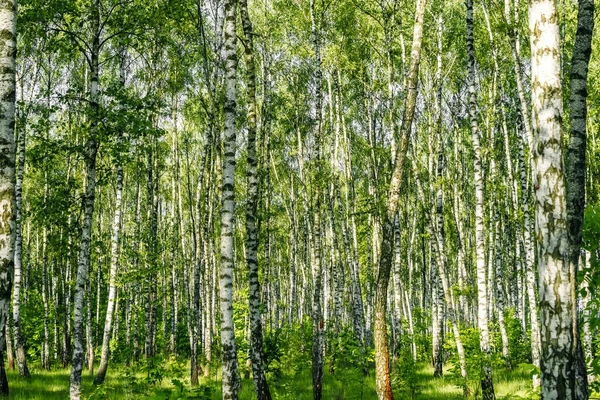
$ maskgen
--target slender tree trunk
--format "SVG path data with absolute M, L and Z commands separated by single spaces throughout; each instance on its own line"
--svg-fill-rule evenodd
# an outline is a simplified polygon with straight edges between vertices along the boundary
M 71 300 L 71 286 L 66 284 L 65 285 L 64 294 L 63 292 L 64 300 L 65 313 L 63 321 L 63 343 L 62 366 L 64 369 L 68 364 L 71 353 Z M 71 269 L 71 254 L 70 250 L 67 253 L 67 259 L 65 269 L 65 282 L 70 282 L 72 274 Z M 69 233 L 67 242 L 69 249 L 71 248 L 72 240 Z M 72 222 L 72 217 L 69 213 L 67 227 L 70 227 Z
M 173 95 L 173 118 L 174 124 L 172 144 L 172 154 L 174 166 L 174 172 L 172 178 L 172 194 L 171 219 L 173 226 L 173 234 L 171 246 L 173 262 L 170 270 L 169 285 L 169 293 L 171 297 L 169 328 L 169 342 L 168 349 L 170 354 L 177 355 L 176 351 L 179 297 L 178 295 L 179 283 L 179 269 L 182 264 L 185 265 L 183 250 L 183 245 L 180 250 L 180 242 L 183 238 L 184 232 L 181 228 L 181 197 L 179 191 L 181 177 L 180 172 L 178 120 L 179 111 L 178 104 L 178 95 Z
M 210 144 L 210 138 L 207 138 L 207 142 L 205 146 L 200 165 L 200 174 L 196 190 L 196 200 L 195 209 L 196 217 L 193 217 L 194 211 L 191 212 L 192 217 L 193 267 L 193 279 L 190 285 L 192 292 L 190 296 L 191 306 L 188 323 L 190 332 L 191 353 L 190 356 L 190 380 L 192 386 L 198 386 L 198 376 L 200 372 L 199 355 L 199 342 L 201 342 L 202 322 L 201 316 L 202 310 L 202 284 L 204 260 L 204 249 L 203 244 L 204 236 L 202 230 L 201 222 L 202 215 L 201 208 L 201 193 L 206 185 L 205 181 L 206 175 L 206 164 L 209 158 Z
M 437 247 L 437 259 L 433 262 L 434 255 L 432 255 L 432 268 L 435 269 L 437 264 L 442 269 L 446 270 L 447 261 L 446 257 L 443 214 L 443 208 L 444 204 L 443 197 L 443 191 L 441 181 L 444 161 L 442 150 L 438 154 L 437 177 L 437 185 L 439 185 L 436 196 L 435 208 L 436 210 L 436 227 L 433 231 L 432 240 L 435 238 L 436 242 L 432 248 Z M 438 343 L 436 343 L 438 347 L 435 352 L 436 356 L 434 367 L 434 376 L 442 376 L 442 369 L 444 311 L 443 296 L 439 295 L 444 292 L 439 280 L 439 275 L 436 270 L 432 282 L 435 280 L 435 284 L 432 288 L 432 295 L 436 304 L 435 310 L 438 323 L 437 329 Z M 431 225 L 435 224 L 432 220 Z
M 394 329 L 392 352 L 394 361 L 397 357 L 399 352 L 400 338 L 402 334 L 402 328 L 401 324 L 402 320 L 402 307 L 403 299 L 401 287 L 402 285 L 400 273 L 401 265 L 401 240 L 400 217 L 398 212 L 394 219 L 394 232 L 393 243 L 394 259 L 392 269 L 393 297 L 393 303 L 394 313 L 391 314 L 392 321 L 391 325 Z
M 70 381 L 70 400 L 80 400 L 81 376 L 83 364 L 83 312 L 85 289 L 90 261 L 90 254 L 91 236 L 94 207 L 96 179 L 96 159 L 98 147 L 96 140 L 97 118 L 99 110 L 99 65 L 100 31 L 99 0 L 95 0 L 92 6 L 92 41 L 90 63 L 91 69 L 90 92 L 90 105 L 92 109 L 92 122 L 88 138 L 84 148 L 85 172 L 85 190 L 83 204 L 84 209 L 80 248 L 75 287 L 73 321 L 74 341 L 73 345 L 72 366 Z
M 439 277 L 437 263 L 436 250 L 432 239 L 430 242 L 430 267 L 431 285 L 430 285 L 432 305 L 432 357 L 434 370 L 433 377 L 443 377 L 443 360 L 444 316 L 444 301 L 442 296 L 441 300 L 439 294 L 443 291 Z
M 492 377 L 491 356 L 488 321 L 488 296 L 486 270 L 484 227 L 484 196 L 482 162 L 480 143 L 480 136 L 477 118 L 474 46 L 473 27 L 473 0 L 467 0 L 467 40 L 468 64 L 469 112 L 474 152 L 475 211 L 476 243 L 476 261 L 478 296 L 478 326 L 480 333 L 480 348 L 483 355 L 481 384 L 484 400 L 495 399 Z
M 440 286 L 445 300 L 447 312 L 446 313 L 451 325 L 452 332 L 454 336 L 462 379 L 463 391 L 464 396 L 468 396 L 467 380 L 468 382 L 467 371 L 466 356 L 460 333 L 458 319 L 455 302 L 453 298 L 445 260 L 443 257 L 438 257 L 439 262 L 432 262 L 432 267 L 437 266 L 437 271 L 433 272 L 431 289 L 433 296 L 439 296 Z M 425 198 L 423 188 L 417 178 L 417 186 L 424 204 Z M 438 320 L 443 320 L 443 310 L 437 308 Z M 435 259 L 435 255 L 431 256 Z M 442 307 L 441 303 L 438 307 Z M 431 224 L 433 228 L 433 221 Z
M 588 307 L 588 304 L 591 299 L 591 294 L 589 286 L 589 281 L 587 277 L 591 269 L 591 262 L 592 252 L 584 251 L 582 255 L 584 278 L 582 282 L 581 287 L 585 292 L 581 299 L 581 306 L 583 310 L 582 321 L 582 328 L 583 334 L 582 345 L 587 365 L 589 369 L 593 371 L 591 367 L 594 358 L 593 339 L 593 328 L 590 323 L 591 313 Z M 595 381 L 595 376 L 590 372 L 588 379 L 590 383 Z
M 408 146 L 408 139 L 412 126 L 417 94 L 417 81 L 419 68 L 422 38 L 423 34 L 423 20 L 426 0 L 417 0 L 416 6 L 410 64 L 407 83 L 408 89 L 405 108 L 400 131 L 400 140 L 397 145 L 392 175 L 388 191 L 387 204 L 383 226 L 383 237 L 379 261 L 379 269 L 377 279 L 374 315 L 375 362 L 376 366 L 376 388 L 379 400 L 393 399 L 391 387 L 386 319 L 388 286 L 393 259 L 392 254 L 393 218 L 397 211 L 400 190 L 404 169 L 404 163 Z
M 198 386 L 198 378 L 201 368 L 199 362 L 199 351 L 202 345 L 203 322 L 202 317 L 203 289 L 205 285 L 203 284 L 207 262 L 207 248 L 206 243 L 207 239 L 210 210 L 210 187 L 209 174 L 212 158 L 212 128 L 209 127 L 199 168 L 200 173 L 196 187 L 196 198 L 195 205 L 190 213 L 192 222 L 193 282 L 190 286 L 192 293 L 188 301 L 191 301 L 190 317 L 191 321 L 188 320 L 188 328 L 190 332 L 191 355 L 190 370 L 190 378 L 192 386 Z M 191 191 L 188 183 L 189 196 L 191 200 Z M 189 166 L 188 162 L 188 182 L 189 180 Z M 202 202 L 204 200 L 204 209 Z M 204 199 L 202 197 L 204 192 Z
M 504 295 L 503 276 L 502 251 L 502 246 L 500 232 L 500 217 L 497 210 L 496 211 L 495 242 L 495 264 L 494 268 L 496 272 L 496 279 L 495 283 L 497 298 L 497 302 L 498 322 L 502 344 L 502 355 L 509 369 L 511 368 L 509 345 L 509 341 L 504 317 L 505 301 Z
M 579 320 L 577 308 L 577 279 L 580 256 L 585 203 L 586 142 L 587 138 L 586 126 L 587 120 L 587 79 L 589 62 L 592 50 L 592 34 L 594 26 L 594 0 L 579 0 L 578 21 L 573 56 L 571 61 L 569 106 L 570 110 L 570 139 L 566 155 L 567 220 L 571 250 L 570 268 L 571 280 L 571 296 L 574 340 L 573 353 L 576 382 L 575 387 L 575 400 L 587 400 L 589 394 L 585 358 L 579 332 Z
M 14 346 L 19 374 L 24 377 L 29 377 L 30 373 L 27 364 L 26 355 L 23 343 L 24 340 L 21 328 L 21 317 L 20 313 L 21 297 L 22 263 L 22 231 L 21 227 L 22 221 L 21 217 L 23 181 L 25 162 L 25 125 L 19 131 L 17 147 L 18 147 L 18 154 L 16 179 L 15 188 L 15 233 L 14 256 L 14 277 L 13 300 L 13 318 Z
M 321 400 L 323 384 L 324 321 L 322 301 L 322 284 L 323 276 L 321 235 L 322 237 L 321 208 L 322 194 L 321 190 L 322 158 L 321 152 L 322 138 L 322 106 L 323 96 L 322 89 L 321 52 L 321 33 L 319 27 L 323 19 L 323 4 L 321 4 L 321 18 L 317 19 L 315 0 L 310 0 L 311 33 L 313 45 L 315 68 L 314 72 L 315 86 L 315 109 L 316 113 L 314 133 L 316 166 L 317 171 L 314 180 L 314 189 L 312 205 L 313 213 L 311 251 L 313 279 L 312 320 L 312 373 L 313 395 L 314 400 Z
M 437 267 L 437 271 L 432 272 L 432 281 L 431 288 L 433 296 L 440 296 L 440 285 L 446 305 L 446 314 L 450 322 L 455 341 L 461 374 L 462 379 L 463 393 L 465 397 L 468 395 L 468 388 L 467 384 L 468 380 L 467 371 L 466 356 L 460 333 L 458 319 L 455 302 L 452 296 L 452 291 L 448 275 L 446 262 L 444 258 L 437 257 L 432 253 L 431 267 Z M 417 177 L 416 182 L 419 195 L 423 204 L 426 204 L 424 191 L 419 179 Z M 438 314 L 437 319 L 442 321 L 444 315 L 440 305 L 436 310 Z M 435 231 L 433 221 L 430 225 L 432 240 L 435 235 Z M 435 252 L 435 246 L 430 248 Z M 423 251 L 425 253 L 424 244 Z M 433 170 L 431 165 L 430 170 Z
M 223 356 L 222 376 L 223 400 L 233 400 L 238 398 L 238 391 L 239 383 L 233 314 L 233 278 L 234 256 L 233 238 L 234 234 L 234 209 L 235 205 L 234 190 L 234 184 L 236 137 L 235 115 L 236 109 L 236 80 L 237 70 L 236 37 L 237 0 L 226 0 L 225 5 L 225 24 L 224 28 L 225 52 L 225 93 L 224 116 L 225 125 L 223 146 L 224 150 L 222 169 L 222 198 L 221 221 L 221 263 L 219 284 L 220 296 L 221 328 L 221 340 Z
M 436 320 L 433 335 L 438 339 L 433 341 L 434 367 L 434 377 L 441 377 L 443 374 L 443 343 L 444 311 L 443 296 L 439 296 L 443 291 L 436 268 L 439 262 L 441 268 L 446 269 L 445 237 L 443 212 L 444 208 L 443 188 L 442 181 L 443 177 L 444 161 L 442 134 L 442 95 L 443 91 L 442 82 L 442 44 L 443 22 L 441 14 L 437 22 L 437 65 L 435 78 L 437 87 L 435 100 L 436 110 L 436 134 L 438 142 L 438 155 L 436 177 L 436 184 L 438 187 L 436 195 L 435 207 L 436 215 L 436 230 L 432 229 L 435 234 L 431 237 L 436 239 L 437 251 L 437 261 L 432 254 L 432 280 L 433 284 L 431 292 L 432 296 L 433 312 L 436 314 L 431 316 Z M 429 155 L 433 158 L 433 153 Z
M 206 290 L 203 291 L 203 310 L 205 318 L 202 325 L 204 332 L 201 332 L 202 336 L 203 350 L 205 361 L 204 375 L 209 376 L 212 357 L 212 339 L 211 328 L 214 315 L 214 308 L 211 302 L 214 282 L 211 278 L 211 271 L 215 270 L 214 253 L 212 242 L 211 227 L 213 223 L 213 207 L 214 202 L 213 197 L 215 192 L 214 187 L 213 180 L 208 180 L 207 183 L 208 192 L 205 198 L 205 218 L 202 238 L 205 258 L 204 279 Z M 207 172 L 216 167 L 211 157 L 211 162 L 207 167 Z M 212 142 L 213 138 L 212 131 L 210 132 L 211 148 L 213 148 Z
M 43 339 L 41 349 L 41 364 L 43 369 L 48 370 L 50 369 L 49 354 L 49 313 L 50 301 L 48 293 L 48 267 L 47 244 L 47 229 L 45 225 L 42 229 L 42 289 L 42 299 L 44 312 L 44 316 Z M 44 203 L 46 203 L 48 188 L 47 182 L 44 189 Z
M 146 182 L 147 192 L 147 206 L 146 210 L 147 214 L 147 222 L 148 230 L 146 242 L 147 255 L 146 260 L 146 267 L 149 271 L 144 280 L 144 308 L 145 316 L 144 325 L 145 329 L 144 348 L 144 355 L 146 359 L 148 368 L 154 367 L 155 349 L 156 320 L 157 288 L 156 280 L 159 269 L 158 264 L 158 206 L 157 202 L 158 190 L 158 180 L 156 176 L 156 142 L 154 138 L 150 138 L 147 153 L 147 178 Z
M 108 366 L 109 351 L 113 321 L 113 315 L 116 314 L 118 320 L 118 313 L 115 312 L 117 297 L 117 273 L 119 264 L 118 257 L 119 242 L 121 226 L 122 212 L 122 198 L 124 174 L 120 155 L 117 161 L 116 181 L 115 210 L 112 227 L 111 242 L 111 253 L 109 277 L 109 287 L 101 353 L 101 358 L 97 373 L 94 380 L 95 385 L 103 384 Z M 125 87 L 126 73 L 125 65 L 126 59 L 126 51 L 122 47 L 119 51 L 120 75 L 120 83 L 121 87 Z M 123 133 L 119 131 L 118 140 L 120 145 L 123 140 Z
M 118 251 L 121 221 L 122 196 L 123 186 L 123 169 L 121 165 L 117 165 L 116 197 L 115 202 L 115 211 L 112 228 L 111 245 L 111 262 L 109 276 L 109 290 L 107 304 L 107 308 L 105 320 L 100 363 L 94 381 L 94 385 L 102 384 L 105 378 L 108 366 L 109 348 L 111 337 L 112 327 L 117 291 L 116 281 L 118 265 Z
M 353 327 L 359 345 L 361 349 L 364 349 L 364 323 L 365 321 L 359 275 L 359 268 L 357 256 L 354 252 L 354 247 L 350 244 L 348 228 L 346 224 L 346 218 L 342 218 L 342 233 L 344 242 L 344 246 L 346 250 L 347 260 L 350 269 L 351 283 L 352 305 Z M 339 197 L 339 190 L 337 185 L 335 189 Z M 348 207 L 346 207 L 346 212 L 348 212 Z M 341 205 L 341 199 L 338 198 Z
M 91 376 L 93 374 L 93 370 L 95 359 L 94 343 L 93 339 L 92 328 L 92 306 L 91 289 L 89 284 L 88 286 L 88 294 L 85 299 L 87 303 L 86 310 L 86 327 L 85 325 L 86 333 L 86 357 L 88 372 Z
M 260 290 L 258 260 L 257 256 L 258 250 L 257 209 L 258 199 L 258 189 L 256 143 L 256 81 L 252 24 L 248 11 L 247 0 L 240 0 L 239 5 L 245 40 L 246 81 L 248 102 L 247 119 L 248 134 L 247 157 L 247 168 L 246 172 L 247 180 L 246 227 L 246 240 L 245 245 L 248 270 L 249 290 L 250 325 L 250 339 L 251 345 L 250 353 L 254 385 L 258 400 L 270 400 L 271 396 L 265 375 L 263 364 L 263 335 L 260 311 Z
M 571 298 L 572 278 L 569 266 L 570 252 L 567 217 L 565 185 L 561 141 L 563 136 L 562 119 L 563 115 L 560 56 L 561 52 L 557 9 L 554 0 L 535 0 L 529 3 L 529 25 L 531 36 L 532 72 L 532 121 L 533 143 L 531 150 L 533 161 L 533 183 L 535 191 L 535 201 L 536 233 L 539 275 L 541 329 L 541 394 L 543 399 L 553 399 L 570 400 L 575 398 L 575 382 L 572 349 L 574 343 L 572 311 L 574 306 Z
M 131 312 L 130 319 L 132 344 L 131 351 L 127 360 L 127 365 L 132 361 L 138 361 L 139 353 L 139 325 L 138 310 L 140 286 L 136 281 L 135 283 L 132 283 L 133 291 L 133 295 L 131 301 Z M 134 220 L 135 224 L 134 235 L 132 246 L 134 254 L 133 257 L 133 270 L 137 270 L 139 266 L 142 230 L 141 225 L 141 203 L 142 197 L 140 180 L 136 180 L 136 189 L 135 212 Z M 141 173 L 140 166 L 140 161 L 138 158 L 137 176 Z
M 6 344 L 5 342 L 7 358 L 8 366 L 9 369 L 14 371 L 14 352 L 12 338 L 10 332 L 10 313 L 9 313 L 7 322 L 6 323 L 5 327 L 6 331 L 5 334 Z
M 453 190 L 454 192 L 454 217 L 457 228 L 457 247 L 458 287 L 460 292 L 457 312 L 458 312 L 463 321 L 469 321 L 470 317 L 469 311 L 470 307 L 468 298 L 465 294 L 465 288 L 467 287 L 468 281 L 466 262 L 466 243 L 463 228 L 463 204 L 459 194 L 458 183 L 455 183 Z M 454 149 L 456 157 L 458 152 L 458 143 Z M 460 174 L 456 177 L 460 179 Z
M 2 210 L 2 216 L 0 224 L 0 350 L 6 341 L 4 335 L 8 330 L 7 326 L 12 284 L 11 280 L 14 264 L 14 241 L 15 227 L 13 215 L 15 190 L 14 184 L 15 174 L 15 152 L 14 135 L 16 84 L 15 80 L 16 62 L 16 1 L 9 0 L 2 3 L 0 7 L 0 28 L 3 33 L 0 41 L 3 50 L 0 57 L 0 151 L 3 156 L 0 163 L 0 210 Z M 4 368 L 3 351 L 0 351 L 0 396 L 7 396 L 9 392 L 8 382 Z
M 524 123 L 523 127 L 525 135 L 524 139 L 531 147 L 533 138 L 532 134 L 530 117 L 529 112 L 529 106 L 525 96 L 524 77 L 519 49 L 519 42 L 518 31 L 516 27 L 519 22 L 518 17 L 519 14 L 516 2 L 513 12 L 514 10 L 514 19 L 511 15 L 511 0 L 505 0 L 504 18 L 507 24 L 509 39 L 509 43 L 511 50 L 511 54 L 513 62 L 513 71 L 515 75 L 515 79 L 517 88 L 517 92 L 519 100 L 519 111 L 523 117 Z
M 355 216 L 356 212 L 355 199 L 354 178 L 352 174 L 352 141 L 347 132 L 344 117 L 340 110 L 341 105 L 336 108 L 342 120 L 342 129 L 346 145 L 346 156 L 344 162 L 345 167 L 346 197 L 345 218 L 342 218 L 342 232 L 345 246 L 349 260 L 348 264 L 350 268 L 352 303 L 352 309 L 353 323 L 356 337 L 362 352 L 364 352 L 365 340 L 365 318 L 364 307 L 360 282 L 360 267 L 358 253 L 358 243 Z M 342 204 L 340 192 L 337 186 L 336 191 L 340 205 Z M 341 75 L 338 69 L 338 81 L 341 81 Z M 340 90 L 340 103 L 341 103 L 342 95 Z
M 527 174 L 524 156 L 523 143 L 519 142 L 519 159 L 521 190 L 522 196 L 521 200 L 523 217 L 523 249 L 525 253 L 525 289 L 527 292 L 527 299 L 529 303 L 531 334 L 532 363 L 538 368 L 540 367 L 540 332 L 538 310 L 538 305 L 536 293 L 535 262 L 534 245 L 531 239 L 531 227 L 529 205 L 529 189 L 527 185 Z M 533 381 L 534 388 L 540 385 L 539 378 L 534 374 Z M 521 314 L 524 322 L 526 320 L 525 315 Z

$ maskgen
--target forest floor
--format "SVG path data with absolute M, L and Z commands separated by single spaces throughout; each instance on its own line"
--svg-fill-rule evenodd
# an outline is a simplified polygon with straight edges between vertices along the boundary
M 135 371 L 123 367 L 110 369 L 105 384 L 96 388 L 92 384 L 93 377 L 84 371 L 83 378 L 83 397 L 87 399 L 159 399 L 163 400 L 190 399 L 204 400 L 221 399 L 220 385 L 217 378 L 203 379 L 200 386 L 192 390 L 183 370 L 179 370 L 180 376 L 170 374 L 176 369 L 162 368 L 150 372 L 150 379 L 147 371 Z M 433 369 L 428 365 L 418 364 L 414 370 L 400 378 L 396 376 L 393 381 L 395 398 L 399 399 L 446 400 L 462 398 L 462 389 L 448 371 L 444 378 L 432 378 Z M 70 369 L 57 369 L 50 371 L 44 371 L 33 365 L 31 379 L 23 379 L 14 371 L 7 371 L 11 393 L 9 399 L 43 400 L 64 399 L 68 398 L 69 377 Z M 333 374 L 326 370 L 324 376 L 323 399 L 346 400 L 355 399 L 367 400 L 376 398 L 373 373 L 363 378 L 361 372 L 351 369 L 340 369 Z M 312 399 L 312 386 L 309 366 L 298 373 L 270 377 L 270 385 L 274 399 Z M 495 374 L 495 388 L 498 399 L 525 399 L 537 397 L 531 391 L 529 374 L 526 368 L 517 368 L 512 371 L 503 373 L 499 370 Z M 240 391 L 240 399 L 255 399 L 252 380 L 243 379 Z M 477 399 L 478 392 L 476 388 L 471 388 L 471 395 Z

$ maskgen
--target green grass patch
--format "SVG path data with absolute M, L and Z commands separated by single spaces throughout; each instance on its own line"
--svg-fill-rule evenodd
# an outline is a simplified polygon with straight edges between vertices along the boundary
M 201 378 L 199 387 L 191 388 L 187 373 L 187 365 L 181 361 L 169 360 L 155 367 L 157 371 L 150 371 L 146 368 L 128 368 L 121 366 L 114 366 L 110 368 L 104 385 L 97 387 L 92 386 L 93 377 L 84 371 L 82 392 L 85 399 L 153 399 L 170 400 L 181 399 L 216 400 L 221 399 L 219 368 L 215 367 L 211 370 L 211 376 Z M 395 399 L 416 399 L 441 400 L 462 399 L 462 389 L 459 382 L 450 372 L 450 368 L 446 367 L 442 378 L 433 378 L 433 370 L 431 366 L 422 363 L 406 367 L 412 368 L 409 375 L 405 372 L 399 373 L 403 366 L 396 366 L 393 370 L 393 382 Z M 57 369 L 46 371 L 34 365 L 31 371 L 33 376 L 27 380 L 21 377 L 14 371 L 8 371 L 10 390 L 10 399 L 45 400 L 63 399 L 68 398 L 70 369 Z M 338 366 L 333 375 L 325 364 L 323 398 L 335 400 L 365 400 L 376 399 L 374 374 L 374 370 L 370 368 L 368 376 L 364 376 L 359 368 Z M 269 374 L 268 379 L 274 399 L 312 399 L 312 379 L 309 365 L 302 368 L 282 369 L 276 376 Z M 494 370 L 495 387 L 497 399 L 512 400 L 537 398 L 531 389 L 530 371 L 524 364 L 511 371 Z M 242 379 L 240 391 L 240 399 L 255 399 L 253 384 L 251 379 Z M 480 393 L 476 382 L 469 382 L 471 398 L 477 398 Z

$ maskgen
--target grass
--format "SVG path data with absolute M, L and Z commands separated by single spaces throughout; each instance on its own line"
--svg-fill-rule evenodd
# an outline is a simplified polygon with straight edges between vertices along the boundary
M 433 368 L 429 365 L 420 365 L 420 369 L 417 371 L 419 384 L 422 389 L 416 399 L 446 400 L 455 399 L 462 399 L 462 389 L 457 380 L 452 377 L 447 368 L 444 369 L 444 376 L 440 378 L 433 378 Z M 511 371 L 506 371 L 498 370 L 494 372 L 494 387 L 497 400 L 509 400 L 537 398 L 540 396 L 532 393 L 532 388 L 530 375 L 527 368 L 518 367 Z M 480 388 L 473 382 L 469 382 L 470 394 L 477 398 L 480 393 Z
M 92 384 L 93 377 L 84 371 L 82 387 L 84 398 L 97 399 L 183 399 L 187 398 L 202 399 L 221 399 L 221 394 L 218 374 L 201 380 L 200 390 L 193 392 L 189 386 L 189 378 L 184 378 L 188 367 L 180 363 L 180 369 L 167 367 L 163 370 L 164 376 L 160 382 L 150 386 L 146 380 L 147 373 L 119 367 L 110 367 L 105 384 L 97 389 Z M 44 400 L 67 399 L 70 369 L 56 369 L 46 372 L 34 364 L 31 379 L 23 379 L 14 371 L 8 371 L 10 390 L 10 399 Z M 446 368 L 443 378 L 432 378 L 433 370 L 429 365 L 417 364 L 410 385 L 396 377 L 393 382 L 396 399 L 437 400 L 462 399 L 462 389 Z M 327 365 L 324 377 L 323 398 L 337 400 L 365 400 L 376 399 L 374 376 L 374 371 L 365 377 L 355 368 L 340 369 L 334 374 L 329 373 Z M 310 365 L 306 365 L 294 372 L 291 367 L 289 372 L 276 377 L 269 376 L 270 386 L 274 399 L 312 399 L 312 382 L 310 372 Z M 532 398 L 529 373 L 526 368 L 517 368 L 512 371 L 495 371 L 495 391 L 498 399 L 508 400 Z M 251 379 L 243 379 L 240 390 L 240 399 L 254 399 L 253 385 Z M 479 393 L 475 383 L 470 383 L 471 393 L 475 399 Z M 411 395 L 407 385 L 414 389 Z

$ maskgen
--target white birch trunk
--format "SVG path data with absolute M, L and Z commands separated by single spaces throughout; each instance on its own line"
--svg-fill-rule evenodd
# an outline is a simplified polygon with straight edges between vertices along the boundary
M 234 249 L 233 243 L 234 227 L 234 209 L 235 205 L 234 190 L 235 157 L 236 147 L 236 128 L 235 124 L 236 104 L 236 77 L 237 73 L 236 36 L 237 0 L 226 0 L 225 5 L 224 46 L 225 72 L 225 79 L 224 130 L 222 176 L 221 242 L 221 259 L 219 284 L 221 323 L 221 342 L 223 355 L 222 378 L 223 400 L 235 400 L 238 396 L 239 383 L 233 314 L 233 283 Z
M 478 124 L 476 97 L 475 66 L 473 27 L 473 0 L 467 0 L 467 15 L 466 19 L 467 27 L 467 43 L 468 63 L 469 113 L 474 154 L 475 215 L 476 268 L 477 275 L 478 308 L 477 319 L 480 336 L 480 348 L 483 355 L 481 384 L 484 400 L 495 399 L 492 377 L 490 354 L 491 356 L 488 320 L 488 298 L 485 243 L 484 232 L 484 203 L 482 158 L 480 144 L 480 134 Z
M 2 210 L 2 216 L 0 224 L 0 343 L 4 342 L 4 335 L 8 330 L 7 326 L 12 284 L 11 279 L 14 262 L 14 241 L 15 227 L 13 215 L 15 189 L 14 185 L 15 173 L 15 147 L 14 138 L 16 86 L 15 82 L 16 60 L 16 0 L 6 0 L 0 7 L 0 29 L 2 31 L 0 59 L 0 152 L 3 156 L 0 162 L 0 210 Z M 0 395 L 8 395 L 9 389 L 4 366 L 3 353 L 0 349 Z
M 118 253 L 120 230 L 121 224 L 123 180 L 123 169 L 120 164 L 117 168 L 115 206 L 115 212 L 112 226 L 111 243 L 111 259 L 109 277 L 109 286 L 106 312 L 101 353 L 101 358 L 97 373 L 93 384 L 102 384 L 105 378 L 108 367 L 109 348 L 110 344 L 117 291 L 117 274 L 119 262 L 118 261 Z
M 96 178 L 96 159 L 98 147 L 96 140 L 97 118 L 99 106 L 99 63 L 100 31 L 99 0 L 95 0 L 92 6 L 92 40 L 90 60 L 91 73 L 90 88 L 90 105 L 92 109 L 92 122 L 88 138 L 84 148 L 85 174 L 86 181 L 85 185 L 83 221 L 75 288 L 73 318 L 73 343 L 72 366 L 70 381 L 70 400 L 79 400 L 81 396 L 81 376 L 83 365 L 83 313 L 85 289 L 90 261 L 90 253 L 92 222 L 94 209 Z
M 21 328 L 21 319 L 20 315 L 21 295 L 22 267 L 22 231 L 21 226 L 22 222 L 21 217 L 23 179 L 25 163 L 25 127 L 23 126 L 20 130 L 18 137 L 18 157 L 16 178 L 15 191 L 15 233 L 14 256 L 14 276 L 13 299 L 13 321 L 14 343 L 17 364 L 20 376 L 29 377 L 30 373 L 27 364 L 26 356 L 23 344 L 24 339 Z
M 540 298 L 539 305 L 541 328 L 541 397 L 548 400 L 558 399 L 569 400 L 574 398 L 575 383 L 573 367 L 572 347 L 574 343 L 573 332 L 571 285 L 572 276 L 569 269 L 570 249 L 567 228 L 567 217 L 563 159 L 561 141 L 563 136 L 562 119 L 563 112 L 560 57 L 561 53 L 558 14 L 554 0 L 535 0 L 529 3 L 529 23 L 532 59 L 532 127 L 533 141 L 531 150 L 533 161 L 533 181 L 535 197 L 536 240 L 537 244 Z

